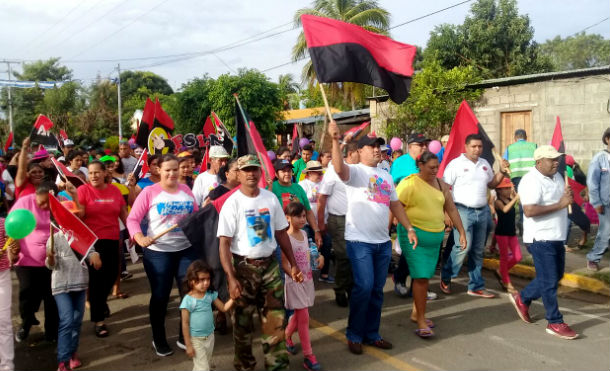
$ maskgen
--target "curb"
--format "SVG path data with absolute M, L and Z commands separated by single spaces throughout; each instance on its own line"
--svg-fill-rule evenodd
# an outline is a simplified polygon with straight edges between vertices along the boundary
M 559 283 L 562 286 L 578 289 L 606 296 L 610 296 L 610 287 L 600 280 L 593 278 L 571 273 L 565 273 L 562 279 Z M 516 264 L 509 272 L 516 276 L 528 278 L 535 278 L 535 268 L 530 266 L 520 264 Z M 482 260 L 484 268 L 491 270 L 499 268 L 499 259 L 486 259 Z

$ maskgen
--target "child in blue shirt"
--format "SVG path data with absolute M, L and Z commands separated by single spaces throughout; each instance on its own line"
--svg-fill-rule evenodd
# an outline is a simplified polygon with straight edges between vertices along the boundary
M 193 358 L 194 364 L 193 370 L 209 370 L 209 362 L 211 358 L 214 345 L 214 320 L 212 310 L 212 304 L 220 311 L 225 312 L 231 309 L 234 303 L 233 299 L 229 299 L 225 304 L 218 297 L 218 293 L 210 286 L 213 279 L 213 271 L 201 260 L 195 260 L 187 269 L 184 285 L 185 289 L 189 293 L 184 296 L 180 306 L 181 312 L 182 329 L 186 348 L 186 352 L 189 357 Z

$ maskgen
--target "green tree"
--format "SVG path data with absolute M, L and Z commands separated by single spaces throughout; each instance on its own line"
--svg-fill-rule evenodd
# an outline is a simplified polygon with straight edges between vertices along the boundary
M 177 106 L 176 107 L 176 130 L 181 133 L 201 133 L 205 120 L 212 110 L 212 105 L 208 97 L 210 90 L 215 81 L 205 74 L 202 78 L 196 78 L 183 85 L 178 93 L 175 94 Z
M 432 137 L 438 137 L 449 132 L 458 108 L 463 99 L 473 104 L 480 97 L 482 90 L 465 89 L 466 85 L 476 82 L 480 80 L 473 66 L 457 67 L 445 70 L 437 60 L 427 61 L 423 69 L 413 77 L 410 94 L 406 101 L 399 105 L 390 102 L 390 111 L 394 113 L 393 117 L 389 119 L 386 131 L 386 137 L 398 136 L 403 138 L 412 132 L 423 132 Z
M 335 19 L 360 26 L 372 32 L 387 35 L 390 21 L 390 13 L 379 6 L 377 0 L 314 0 L 313 7 L 299 9 L 294 16 L 295 27 L 301 27 L 301 15 L 307 14 Z M 364 88 L 362 84 L 345 82 L 341 84 L 331 84 L 329 100 L 333 106 L 345 106 L 349 109 L 353 109 L 364 103 Z M 293 62 L 306 58 L 307 46 L 303 31 L 298 36 L 296 43 L 293 47 L 292 54 Z M 310 59 L 303 68 L 302 79 L 309 87 L 316 85 L 316 76 Z
M 528 74 L 551 71 L 553 66 L 549 58 L 541 54 L 539 45 L 533 40 L 534 30 L 527 15 L 520 15 L 515 0 L 479 0 L 471 6 L 470 14 L 461 25 L 452 25 L 444 24 L 436 27 L 432 32 L 425 51 L 425 58 L 438 60 L 443 68 L 448 69 L 458 66 L 475 66 L 482 78 L 493 78 Z
M 235 100 L 233 94 L 237 93 L 242 105 L 256 126 L 266 146 L 271 147 L 273 143 L 276 123 L 280 118 L 280 112 L 282 108 L 278 86 L 272 82 L 262 73 L 253 69 L 240 69 L 236 75 L 226 74 L 219 76 L 210 89 L 208 99 L 212 104 L 212 108 L 231 132 L 235 135 Z
M 82 145 L 92 145 L 97 146 L 100 139 L 109 137 L 118 133 L 118 105 L 117 86 L 114 82 L 104 79 L 99 78 L 87 91 L 87 109 L 79 115 L 75 124 L 67 131 L 70 136 L 74 138 L 75 143 Z M 128 125 L 126 121 L 123 124 L 124 132 Z
M 556 69 L 561 71 L 602 66 L 610 64 L 610 40 L 604 39 L 602 35 L 596 34 L 587 34 L 584 32 L 571 36 L 569 36 L 564 39 L 558 36 L 541 44 L 541 53 L 551 59 Z
M 283 105 L 283 109 L 285 110 L 298 108 L 298 106 L 293 106 L 290 100 L 290 96 L 298 93 L 300 89 L 299 88 L 299 84 L 294 81 L 294 76 L 291 74 L 287 74 L 278 76 L 278 85 L 280 97 Z
M 129 122 L 136 109 L 143 109 L 147 97 L 153 98 L 156 97 L 170 97 L 174 92 L 170 85 L 168 84 L 166 79 L 152 72 L 144 71 L 128 71 L 121 72 L 121 88 L 122 110 L 122 122 Z

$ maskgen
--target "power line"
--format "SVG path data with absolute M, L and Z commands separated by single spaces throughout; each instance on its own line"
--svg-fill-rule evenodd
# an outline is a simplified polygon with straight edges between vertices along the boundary
M 466 3 L 473 1 L 474 0 L 466 0 L 461 2 L 439 10 L 410 20 L 404 22 L 393 26 L 388 29 L 391 30 L 405 25 L 414 22 L 428 17 L 442 12 Z
M 567 37 L 569 37 L 574 36 L 580 33 L 582 33 L 589 29 L 594 27 L 610 19 L 610 17 L 607 17 L 603 19 L 594 24 L 591 25 L 585 28 L 580 31 L 573 34 Z

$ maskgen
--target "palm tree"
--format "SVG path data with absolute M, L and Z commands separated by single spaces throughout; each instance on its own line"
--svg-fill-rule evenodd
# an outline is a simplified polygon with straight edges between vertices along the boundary
M 388 11 L 378 6 L 377 0 L 314 0 L 313 7 L 300 9 L 295 14 L 294 19 L 295 27 L 301 27 L 301 15 L 307 14 L 335 19 L 358 25 L 372 32 L 388 35 L 388 29 L 390 21 L 390 15 Z M 354 100 L 361 97 L 363 89 L 362 84 L 349 83 L 339 84 L 331 84 L 331 91 L 334 91 L 336 96 L 341 91 L 344 100 L 350 100 L 353 109 L 356 101 Z M 296 43 L 293 48 L 292 55 L 293 62 L 306 58 L 307 47 L 303 31 L 298 36 Z M 303 68 L 302 77 L 302 81 L 307 83 L 311 88 L 316 82 L 315 72 L 310 59 Z
M 278 82 L 278 87 L 282 101 L 284 109 L 291 109 L 289 101 L 291 94 L 298 93 L 300 87 L 299 84 L 294 81 L 294 75 L 290 74 L 285 74 L 283 75 L 279 75 Z

